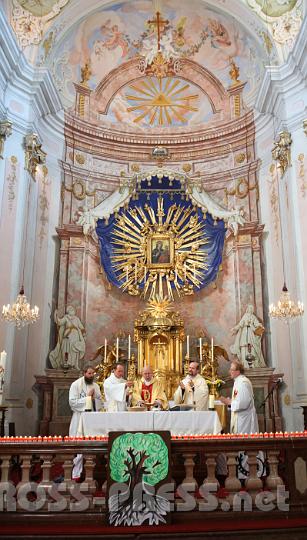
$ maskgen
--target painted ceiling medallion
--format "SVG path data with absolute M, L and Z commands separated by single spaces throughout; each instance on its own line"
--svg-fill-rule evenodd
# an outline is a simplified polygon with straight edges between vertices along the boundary
M 36 17 L 42 17 L 48 15 L 60 1 L 56 0 L 17 0 L 18 3 L 24 10 L 29 12 Z M 69 0 L 66 0 L 66 2 L 60 2 L 60 4 L 67 4 Z
M 177 124 L 186 124 L 188 120 L 187 113 L 198 111 L 198 107 L 194 106 L 200 95 L 191 93 L 191 88 L 189 84 L 179 79 L 171 77 L 164 79 L 157 79 L 148 77 L 130 86 L 131 93 L 125 95 L 129 103 L 136 103 L 127 108 L 127 112 L 132 113 L 140 113 L 132 120 L 137 124 L 144 119 L 148 120 L 149 124 L 153 126 L 159 126 Z

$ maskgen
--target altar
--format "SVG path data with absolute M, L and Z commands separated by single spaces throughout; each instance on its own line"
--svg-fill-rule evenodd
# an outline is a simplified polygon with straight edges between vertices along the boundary
M 220 433 L 222 428 L 217 411 L 159 411 L 133 412 L 125 411 L 123 412 L 83 412 L 80 419 L 78 431 L 78 436 L 82 437 L 93 436 L 105 436 L 111 431 L 162 431 L 166 430 L 171 432 L 171 435 L 193 435 L 216 434 Z

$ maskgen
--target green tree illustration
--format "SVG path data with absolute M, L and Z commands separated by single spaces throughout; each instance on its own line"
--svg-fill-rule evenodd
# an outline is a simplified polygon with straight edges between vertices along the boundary
M 160 435 L 153 433 L 125 433 L 114 440 L 110 455 L 110 471 L 112 480 L 118 482 L 133 482 L 134 485 L 143 480 L 146 483 L 153 486 L 162 480 L 167 476 L 169 467 L 168 448 Z

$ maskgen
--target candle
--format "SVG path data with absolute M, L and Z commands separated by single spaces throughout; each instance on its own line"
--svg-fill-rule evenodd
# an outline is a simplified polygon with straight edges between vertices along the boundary
M 118 362 L 119 354 L 119 339 L 117 336 L 116 343 L 116 362 Z
M 144 284 L 146 281 L 147 269 L 145 265 L 144 270 Z
M 2 366 L 3 370 L 4 372 L 5 370 L 7 356 L 7 354 L 5 350 L 4 349 L 1 353 L 0 358 L 0 365 Z
M 186 263 L 184 263 L 184 280 L 186 280 L 187 270 Z
M 199 350 L 200 358 L 200 362 L 202 362 L 202 339 L 200 336 L 199 340 L 199 344 L 200 352 Z
M 105 337 L 104 346 L 104 361 L 106 364 L 107 358 L 107 340 Z
M 131 337 L 129 333 L 128 340 L 128 359 L 130 359 L 131 353 Z
M 209 394 L 209 410 L 214 410 L 215 406 L 215 396 L 213 394 Z
M 187 335 L 187 356 L 189 359 L 189 335 Z
M 137 262 L 136 260 L 135 267 L 135 283 L 137 283 L 137 270 L 138 272 L 137 266 Z
M 129 268 L 127 264 L 126 271 L 126 282 L 128 282 L 129 276 Z
M 90 396 L 86 396 L 85 411 L 92 411 L 92 397 Z
M 194 280 L 196 280 L 196 267 L 194 262 Z
M 211 339 L 211 354 L 212 364 L 214 361 L 214 345 L 213 336 Z

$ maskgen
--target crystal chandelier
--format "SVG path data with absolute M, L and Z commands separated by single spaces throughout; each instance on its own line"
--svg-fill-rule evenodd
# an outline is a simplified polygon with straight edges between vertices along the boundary
M 39 307 L 35 306 L 31 308 L 24 293 L 24 288 L 22 287 L 17 297 L 16 302 L 11 305 L 4 305 L 2 311 L 2 316 L 5 321 L 15 324 L 17 328 L 21 328 L 28 324 L 33 323 L 37 321 L 39 317 Z
M 39 309 L 35 304 L 34 308 L 31 308 L 24 293 L 24 285 L 23 287 L 25 271 L 25 255 L 24 253 L 22 275 L 21 288 L 16 300 L 12 305 L 8 304 L 3 306 L 2 311 L 2 319 L 7 322 L 12 323 L 19 329 L 27 325 L 28 324 L 36 322 L 39 318 Z M 28 174 L 28 196 L 26 220 L 25 233 L 25 240 L 24 244 L 26 253 L 28 227 L 31 186 L 31 178 Z
M 279 319 L 284 321 L 288 323 L 294 320 L 298 317 L 303 315 L 304 311 L 303 303 L 299 301 L 296 303 L 290 298 L 290 294 L 287 289 L 286 284 L 284 284 L 280 298 L 277 304 L 270 304 L 269 309 L 269 313 L 270 317 Z
M 282 265 L 284 284 L 280 297 L 276 305 L 273 303 L 269 305 L 269 316 L 276 319 L 289 323 L 294 321 L 304 314 L 304 307 L 302 302 L 298 301 L 297 303 L 291 299 L 290 294 L 287 289 L 285 275 L 285 238 L 283 230 L 283 220 L 282 211 L 285 206 L 282 202 L 282 191 L 285 185 L 280 182 L 279 171 L 282 179 L 287 169 L 291 164 L 291 158 L 290 147 L 292 143 L 291 134 L 284 128 L 279 134 L 278 140 L 276 142 L 276 131 L 274 107 L 273 105 L 272 113 L 274 140 L 273 148 L 271 152 L 273 160 L 277 162 L 276 168 L 277 182 L 278 201 L 280 216 L 281 256 L 282 254 Z M 272 97 L 273 95 L 273 90 L 271 73 L 270 69 L 270 85 L 272 89 Z M 271 59 L 268 63 L 271 65 Z

